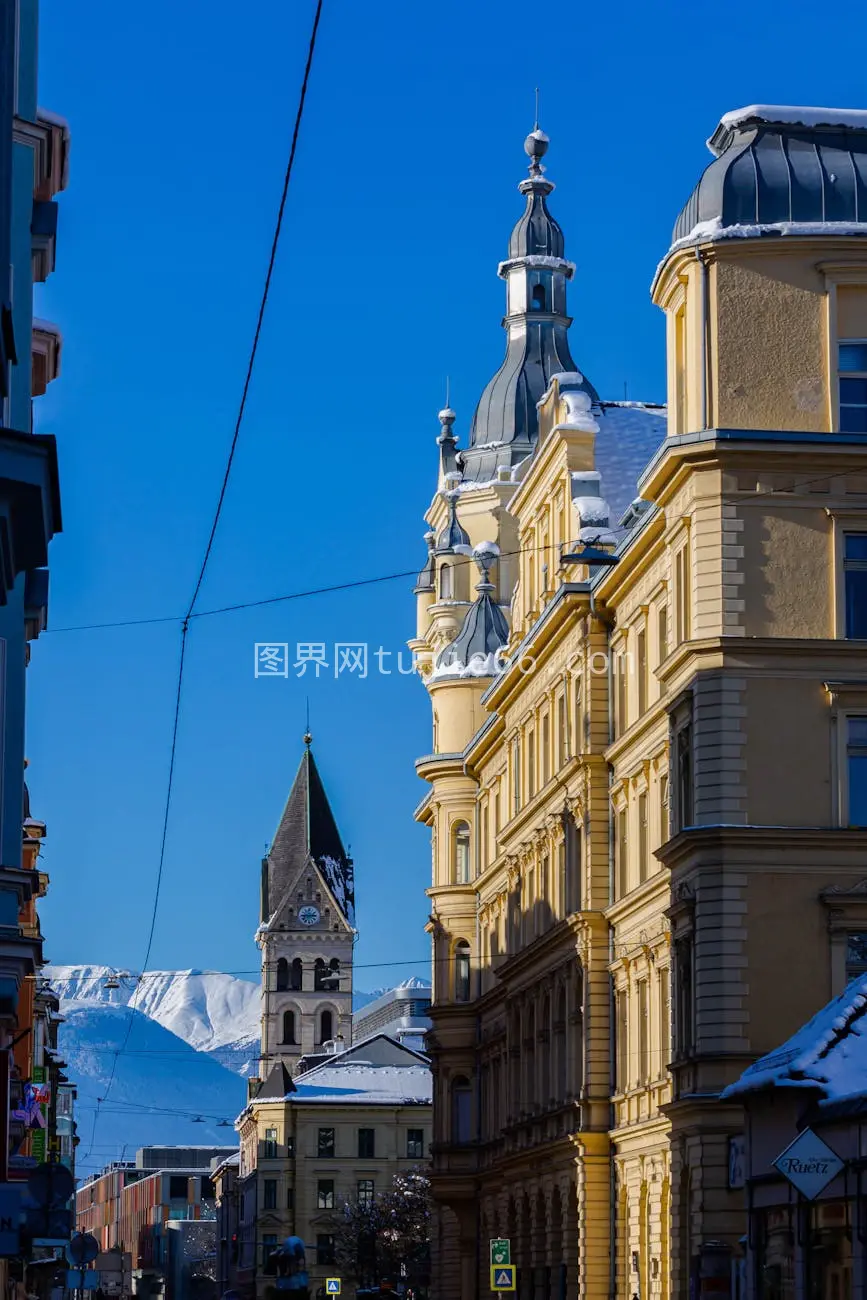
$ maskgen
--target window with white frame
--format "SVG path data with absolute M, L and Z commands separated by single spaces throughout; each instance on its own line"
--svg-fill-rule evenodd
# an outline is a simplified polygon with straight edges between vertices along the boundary
M 839 428 L 841 432 L 867 433 L 867 339 L 840 340 L 838 347 Z
M 867 931 L 850 931 L 846 937 L 847 942 L 846 951 L 846 966 L 845 971 L 847 984 L 853 980 L 867 974 Z
M 461 821 L 455 824 L 453 833 L 454 847 L 454 872 L 453 877 L 456 884 L 467 884 L 470 880 L 470 828 L 466 822 Z
M 867 827 L 867 715 L 850 715 L 846 720 L 846 754 L 848 807 L 847 823 L 851 826 Z
M 867 532 L 845 532 L 843 540 L 844 598 L 845 612 L 845 637 L 852 639 L 867 639 Z

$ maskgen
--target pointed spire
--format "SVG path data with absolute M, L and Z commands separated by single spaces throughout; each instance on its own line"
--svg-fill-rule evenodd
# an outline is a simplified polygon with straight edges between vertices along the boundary
M 503 611 L 493 598 L 495 588 L 490 579 L 490 570 L 500 553 L 496 543 L 483 541 L 472 552 L 480 572 L 480 580 L 476 587 L 478 597 L 467 613 L 458 636 L 442 651 L 436 662 L 434 677 L 494 677 L 501 667 L 500 657 L 509 639 L 509 627 Z
M 440 448 L 441 466 L 443 476 L 458 473 L 456 451 L 457 441 L 453 428 L 456 418 L 456 413 L 448 404 L 448 396 L 446 407 L 439 412 L 438 417 L 441 427 L 437 442 Z
M 471 551 L 469 536 L 460 524 L 457 518 L 457 503 L 460 494 L 454 490 L 449 490 L 443 493 L 448 506 L 449 514 L 447 523 L 438 536 L 436 543 L 436 553 L 451 552 L 470 555 Z
M 435 545 L 436 535 L 432 530 L 424 534 L 424 540 L 427 546 L 427 559 L 425 565 L 419 574 L 413 594 L 434 590 L 435 586 Z

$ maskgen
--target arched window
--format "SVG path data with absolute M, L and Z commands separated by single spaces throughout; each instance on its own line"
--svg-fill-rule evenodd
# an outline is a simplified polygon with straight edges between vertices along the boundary
M 322 958 L 316 958 L 314 965 L 314 991 L 325 991 L 328 987 L 328 969 L 325 962 Z
M 451 1112 L 452 1141 L 456 1144 L 466 1144 L 472 1140 L 472 1095 L 470 1081 L 465 1076 L 458 1076 L 452 1081 L 451 1090 Z
M 461 1002 L 470 1001 L 470 947 L 468 942 L 464 940 L 459 940 L 455 947 L 454 954 L 455 969 L 454 988 L 455 1000 Z
M 440 570 L 439 597 L 441 600 L 452 599 L 454 596 L 453 573 L 452 566 L 447 563 L 442 565 Z
M 470 828 L 466 822 L 461 821 L 455 824 L 453 833 L 454 839 L 454 881 L 458 884 L 465 884 L 470 882 Z
M 303 986 L 303 964 L 301 958 L 296 958 L 291 962 L 290 981 L 289 987 L 294 991 L 301 991 Z
M 546 311 L 546 291 L 544 285 L 538 284 L 533 287 L 531 303 L 532 310 L 537 311 Z
M 295 1014 L 293 1010 L 289 1009 L 283 1013 L 283 1044 L 296 1044 L 295 1027 Z
M 321 1012 L 320 1017 L 320 1034 L 319 1041 L 321 1045 L 333 1039 L 333 1013 L 327 1009 Z
M 340 985 L 340 962 L 338 958 L 332 958 L 329 963 L 328 974 L 326 978 L 328 982 L 327 986 L 332 990 L 339 991 Z
M 276 985 L 277 991 L 286 991 L 289 987 L 289 966 L 288 961 L 284 958 L 280 958 L 277 963 L 277 978 Z

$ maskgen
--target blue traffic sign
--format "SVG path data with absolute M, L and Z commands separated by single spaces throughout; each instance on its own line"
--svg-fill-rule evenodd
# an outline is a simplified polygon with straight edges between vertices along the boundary
M 496 1292 L 516 1290 L 516 1266 L 511 1265 L 497 1265 L 491 1267 L 491 1289 Z
M 326 1294 L 331 1295 L 341 1295 L 341 1279 L 337 1278 L 330 1278 L 326 1280 Z

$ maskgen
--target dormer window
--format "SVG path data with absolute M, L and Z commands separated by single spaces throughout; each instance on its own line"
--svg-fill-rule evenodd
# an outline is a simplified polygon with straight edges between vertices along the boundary
M 538 284 L 533 287 L 531 302 L 531 309 L 534 311 L 539 311 L 543 312 L 547 310 L 546 297 L 546 291 L 544 285 Z

